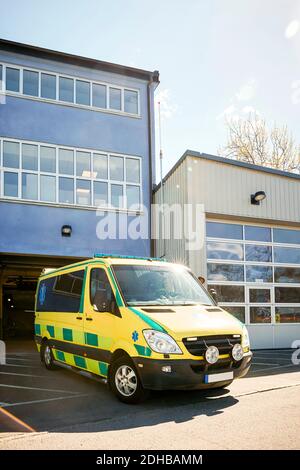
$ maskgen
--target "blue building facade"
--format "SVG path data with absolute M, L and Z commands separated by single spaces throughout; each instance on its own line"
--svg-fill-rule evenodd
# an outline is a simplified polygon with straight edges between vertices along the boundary
M 51 265 L 51 259 L 55 259 L 55 265 L 62 265 L 77 259 L 91 257 L 96 252 L 112 252 L 121 254 L 151 256 L 150 225 L 150 208 L 154 178 L 154 91 L 160 81 L 158 71 L 152 72 L 62 53 L 0 39 L 0 286 L 7 286 L 8 276 L 21 274 L 24 282 L 26 272 L 35 266 Z M 127 228 L 132 222 L 143 225 L 146 235 L 133 239 L 126 237 Z M 108 218 L 112 234 L 104 236 L 102 228 Z M 64 226 L 70 227 L 71 236 L 64 236 Z M 0 291 L 0 318 L 4 293 Z M 13 270 L 13 266 L 22 266 L 17 269 Z

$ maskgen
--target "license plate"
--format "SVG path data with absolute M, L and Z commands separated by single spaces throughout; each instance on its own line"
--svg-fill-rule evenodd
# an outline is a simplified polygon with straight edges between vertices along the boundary
M 225 381 L 234 379 L 233 378 L 233 373 L 232 371 L 230 372 L 221 373 L 205 375 L 204 379 L 204 383 L 212 383 Z

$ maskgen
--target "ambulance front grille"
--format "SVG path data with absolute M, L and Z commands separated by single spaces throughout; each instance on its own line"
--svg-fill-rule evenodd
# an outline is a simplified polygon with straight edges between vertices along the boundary
M 220 355 L 231 354 L 232 349 L 235 344 L 241 344 L 241 335 L 211 335 L 213 336 L 183 338 L 183 343 L 189 353 L 195 356 L 204 356 L 206 351 L 209 346 L 215 346 L 219 349 Z

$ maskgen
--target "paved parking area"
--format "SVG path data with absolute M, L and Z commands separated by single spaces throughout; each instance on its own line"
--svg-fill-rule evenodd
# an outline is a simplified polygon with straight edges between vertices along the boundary
M 283 350 L 264 350 L 255 352 L 252 368 L 246 378 L 235 381 L 229 390 L 216 392 L 212 391 L 174 392 L 154 392 L 148 401 L 136 407 L 119 403 L 109 391 L 106 386 L 63 369 L 48 371 L 42 366 L 33 342 L 22 343 L 16 343 L 9 346 L 6 365 L 0 365 L 0 432 L 29 431 L 49 431 L 75 425 L 79 426 L 88 423 L 107 422 L 112 419 L 130 420 L 133 414 L 156 412 L 163 409 L 169 408 L 171 414 L 185 405 L 201 404 L 205 408 L 210 399 L 219 397 L 220 408 L 230 406 L 234 403 L 236 395 L 254 392 L 262 383 L 266 387 L 272 388 L 266 381 L 267 377 L 270 385 L 270 376 L 276 376 L 276 383 L 283 387 L 287 386 L 284 375 L 291 377 L 291 373 L 300 371 L 300 367 L 292 364 L 291 359 L 293 351 L 287 349 Z M 215 405 L 218 412 L 218 405 L 216 400 Z

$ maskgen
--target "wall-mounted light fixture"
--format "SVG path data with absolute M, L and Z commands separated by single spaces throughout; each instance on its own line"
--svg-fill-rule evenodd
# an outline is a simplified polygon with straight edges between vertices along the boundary
M 63 225 L 61 229 L 61 235 L 64 237 L 70 237 L 72 233 L 72 227 L 69 225 Z
M 256 193 L 251 195 L 251 204 L 254 205 L 260 205 L 261 201 L 263 201 L 266 197 L 266 193 L 263 191 L 257 191 Z

